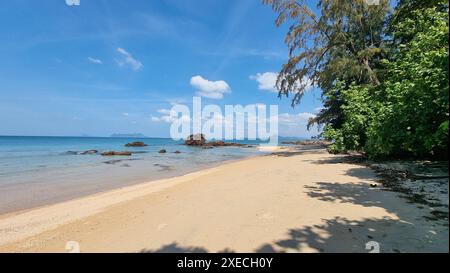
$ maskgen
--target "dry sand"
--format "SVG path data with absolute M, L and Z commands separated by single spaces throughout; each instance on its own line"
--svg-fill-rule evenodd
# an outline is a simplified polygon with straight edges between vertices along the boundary
M 67 241 L 78 241 L 81 252 L 221 252 L 225 251 L 244 252 L 366 252 L 366 242 L 375 241 L 379 243 L 381 252 L 449 252 L 449 236 L 448 225 L 426 219 L 432 209 L 409 203 L 397 193 L 384 190 L 380 183 L 375 189 L 369 186 L 377 180 L 374 173 L 366 167 L 346 163 L 343 156 L 334 156 L 321 149 L 305 151 L 297 150 L 291 148 L 275 155 L 257 157 L 227 164 L 206 170 L 175 178 L 151 182 L 115 190 L 58 204 L 12 214 L 0 216 L 0 252 L 66 252 Z

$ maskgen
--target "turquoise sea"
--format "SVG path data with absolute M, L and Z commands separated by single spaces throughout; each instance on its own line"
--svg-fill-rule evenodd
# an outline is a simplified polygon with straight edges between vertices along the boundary
M 207 149 L 182 145 L 182 141 L 175 141 L 171 139 L 153 138 L 121 138 L 99 137 L 30 137 L 0 136 L 0 214 L 58 202 L 111 189 L 162 178 L 173 177 L 220 164 L 227 161 L 240 159 L 261 154 L 258 148 L 225 147 L 221 148 Z M 93 149 L 100 151 L 131 151 L 136 153 L 129 157 L 104 157 L 99 154 L 83 155 L 78 153 Z M 128 148 L 123 145 L 133 141 L 142 141 L 150 146 L 139 148 Z M 258 141 L 241 141 L 242 143 L 257 145 Z M 162 154 L 157 152 L 162 149 L 166 149 L 168 153 Z M 175 151 L 182 152 L 176 155 Z

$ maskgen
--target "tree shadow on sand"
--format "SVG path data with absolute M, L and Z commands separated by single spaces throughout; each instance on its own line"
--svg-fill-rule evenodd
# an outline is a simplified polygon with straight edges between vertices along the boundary
M 370 242 L 376 242 L 379 246 L 380 252 L 390 253 L 409 252 L 448 252 L 448 238 L 446 245 L 442 240 L 442 236 L 437 236 L 430 233 L 421 233 L 419 237 L 414 231 L 416 228 L 413 223 L 404 222 L 387 218 L 381 219 L 371 218 L 355 221 L 340 217 L 323 221 L 323 224 L 293 229 L 290 229 L 285 237 L 275 241 L 264 244 L 254 250 L 255 253 L 298 253 L 305 252 L 328 253 L 367 253 L 374 250 L 374 249 L 366 245 Z M 143 249 L 140 253 L 209 253 L 208 249 L 204 247 L 182 246 L 175 242 L 157 249 Z M 217 253 L 230 253 L 239 252 L 227 248 Z
M 372 250 L 366 248 L 367 243 L 373 241 L 379 244 L 381 252 L 395 253 L 400 252 L 449 252 L 449 237 L 448 224 L 434 220 L 428 220 L 423 216 L 430 215 L 430 207 L 420 207 L 416 204 L 408 203 L 398 197 L 398 193 L 383 190 L 378 187 L 372 188 L 369 183 L 339 183 L 323 181 L 317 183 L 313 186 L 305 186 L 306 193 L 310 198 L 333 204 L 341 203 L 355 205 L 354 209 L 359 210 L 358 206 L 383 209 L 393 217 L 378 217 L 371 215 L 366 215 L 362 218 L 351 219 L 339 216 L 339 211 L 336 211 L 336 217 L 329 219 L 324 219 L 316 225 L 298 227 L 287 230 L 285 236 L 276 240 L 265 243 L 255 249 L 256 253 L 309 252 L 322 252 L 326 253 L 341 252 L 347 253 L 352 252 L 359 252 L 366 253 Z M 211 252 L 205 247 L 180 246 L 176 242 L 153 250 L 145 249 L 141 252 L 150 253 L 200 253 Z M 363 181 L 377 179 L 372 171 L 366 168 L 355 167 L 347 171 L 348 175 L 356 177 Z M 234 252 L 232 247 L 218 252 Z
M 180 246 L 177 242 L 173 242 L 173 243 L 166 245 L 165 245 L 158 249 L 154 250 L 149 249 L 145 249 L 141 250 L 141 253 L 205 253 L 209 252 L 205 248 L 201 247 L 184 247 Z
M 389 234 L 385 232 L 386 228 L 396 225 L 396 221 L 389 219 L 366 219 L 359 221 L 354 221 L 339 217 L 328 220 L 323 220 L 324 224 L 311 226 L 295 229 L 290 229 L 286 238 L 281 239 L 271 244 L 267 244 L 255 251 L 262 253 L 285 252 L 297 252 L 340 253 L 366 253 L 373 249 L 370 248 L 366 249 L 366 244 L 371 241 L 381 242 L 386 240 Z M 397 249 L 395 244 L 387 244 L 379 243 L 382 252 L 401 252 Z
M 410 203 L 398 198 L 398 193 L 382 190 L 378 188 L 373 188 L 367 183 L 343 183 L 319 182 L 314 186 L 305 186 L 308 196 L 325 202 L 336 203 L 346 203 L 366 207 L 377 207 L 393 215 L 393 217 L 373 218 L 369 215 L 362 220 L 356 221 L 338 217 L 330 220 L 324 220 L 324 225 L 289 231 L 291 239 L 276 243 L 283 247 L 294 248 L 302 243 L 306 244 L 320 251 L 333 252 L 337 251 L 352 252 L 366 252 L 365 243 L 370 240 L 378 241 L 384 245 L 384 252 L 448 252 L 448 227 L 443 222 L 427 220 L 426 216 L 430 214 L 429 208 L 420 208 L 415 204 Z M 371 171 L 367 169 L 356 168 L 348 171 L 348 174 L 364 180 L 371 178 Z M 318 240 L 316 235 L 327 234 L 325 239 Z
M 389 217 L 377 218 L 370 215 L 358 220 L 344 218 L 337 215 L 334 219 L 323 219 L 322 224 L 293 229 L 289 230 L 286 238 L 261 246 L 256 252 L 270 253 L 277 252 L 369 252 L 365 245 L 371 240 L 380 243 L 380 252 L 449 252 L 449 237 L 448 224 L 441 221 L 426 219 L 430 212 L 429 208 L 421 207 L 398 198 L 398 193 L 370 187 L 370 183 L 348 183 L 318 182 L 313 186 L 305 186 L 306 193 L 309 197 L 334 204 L 339 203 L 345 203 L 365 207 L 373 207 L 383 209 L 395 217 Z M 357 168 L 348 169 L 347 174 L 364 181 L 377 179 L 369 168 Z

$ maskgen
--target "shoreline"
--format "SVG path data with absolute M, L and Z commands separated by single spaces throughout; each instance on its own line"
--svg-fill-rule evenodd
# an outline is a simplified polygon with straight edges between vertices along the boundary
M 103 203 L 99 206 L 90 207 L 91 211 L 66 218 L 61 215 L 66 213 L 57 214 L 50 217 L 60 218 L 60 222 L 43 227 L 39 227 L 38 230 L 44 230 L 49 229 L 54 226 L 58 226 L 76 220 L 93 215 L 106 208 L 142 196 L 159 191 L 196 178 L 198 176 L 204 175 L 222 166 L 244 161 L 260 156 L 252 156 L 242 159 L 236 159 L 228 160 L 222 163 L 217 163 L 217 165 L 179 175 L 174 174 L 174 177 L 136 182 L 131 185 L 119 187 L 73 198 L 59 202 L 46 204 L 26 209 L 8 212 L 0 214 L 0 236 L 6 228 L 2 223 L 3 219 L 19 216 L 40 222 L 34 216 L 42 216 L 41 212 L 45 212 L 59 210 L 64 210 L 68 207 L 79 207 L 79 205 L 87 206 L 91 206 L 91 202 L 94 203 L 102 199 L 110 199 L 110 202 Z M 0 246 L 6 243 L 10 240 L 4 240 L 0 237 Z M 22 234 L 19 240 L 27 237 L 30 234 Z M 14 229 L 18 227 L 10 226 L 9 228 Z M 35 230 L 32 234 L 38 233 Z M 17 240 L 15 237 L 11 240 Z M 34 225 L 33 222 L 28 224 Z M 123 194 L 131 194 L 126 196 Z
M 41 211 L 48 213 L 48 210 L 55 211 L 64 210 L 68 207 L 77 207 L 82 204 L 86 207 L 86 201 L 95 203 L 97 200 L 114 198 L 114 201 L 108 202 L 99 207 L 95 206 L 91 207 L 92 211 L 85 213 L 77 214 L 72 217 L 65 217 L 58 213 L 51 216 L 59 219 L 59 222 L 38 227 L 30 233 L 24 233 L 17 237 L 12 237 L 12 239 L 6 239 L 0 237 L 0 249 L 3 244 L 22 239 L 35 234 L 40 231 L 45 230 L 95 214 L 108 207 L 135 198 L 139 198 L 140 196 L 159 191 L 176 185 L 206 174 L 218 168 L 235 163 L 244 161 L 259 157 L 270 155 L 271 154 L 262 154 L 258 155 L 250 155 L 244 158 L 238 159 L 230 159 L 223 162 L 215 162 L 208 166 L 199 167 L 199 169 L 180 174 L 174 174 L 168 178 L 164 178 L 133 182 L 129 185 L 117 187 L 70 198 L 66 200 L 48 203 L 24 209 L 16 210 L 4 213 L 0 213 L 0 235 L 3 235 L 2 231 L 6 229 L 21 229 L 21 227 L 9 226 L 11 227 L 2 226 L 2 220 L 5 219 L 20 216 L 40 222 L 35 216 L 41 217 L 44 213 L 41 214 Z M 271 151 L 283 150 L 282 145 L 275 149 L 272 147 L 266 147 Z M 128 197 L 117 198 L 124 193 L 133 193 Z M 35 226 L 33 222 L 28 224 Z M 145 191 L 140 191 L 142 189 Z
M 133 185 L 65 202 L 20 212 L 0 215 L 0 252 L 65 252 L 65 242 L 76 241 L 80 243 L 82 252 L 222 252 L 227 250 L 238 252 L 367 252 L 364 244 L 373 239 L 381 243 L 383 252 L 448 252 L 448 228 L 426 220 L 427 211 L 409 203 L 397 193 L 385 190 L 381 184 L 374 189 L 370 185 L 380 179 L 367 167 L 346 163 L 343 156 L 330 155 L 323 149 L 300 149 L 296 147 L 289 147 L 270 155 L 264 155 L 239 160 L 181 176 Z
M 142 171 L 147 168 L 146 164 L 151 164 L 147 167 L 159 167 L 147 159 L 117 159 L 126 163 L 129 160 L 134 160 L 137 165 L 129 170 L 103 162 L 101 164 L 93 166 L 85 166 L 67 167 L 72 173 L 68 179 L 68 183 L 67 188 L 61 188 L 67 181 L 60 183 L 59 181 L 65 179 L 65 172 L 61 168 L 49 171 L 51 173 L 39 173 L 40 179 L 38 188 L 34 183 L 30 183 L 31 188 L 22 193 L 24 182 L 19 183 L 20 187 L 14 188 L 18 186 L 10 182 L 3 186 L 10 190 L 13 195 L 17 195 L 17 197 L 5 196 L 6 200 L 11 199 L 0 206 L 0 216 L 13 213 L 18 213 L 29 210 L 65 202 L 122 188 L 160 180 L 173 178 L 215 167 L 229 163 L 259 156 L 265 154 L 250 154 L 240 158 L 235 158 L 227 159 L 221 162 L 214 162 L 195 166 L 183 167 L 166 171 L 162 170 L 156 171 Z M 43 197 L 35 198 L 29 201 L 27 196 L 42 193 Z M 17 199 L 27 202 L 26 204 L 12 205 Z M 83 187 L 77 187 L 76 182 L 82 182 Z M 104 174 L 109 168 L 112 173 Z M 43 192 L 42 186 L 49 189 Z M 50 177 L 52 174 L 59 178 Z M 93 181 L 88 183 L 83 183 L 86 181 Z

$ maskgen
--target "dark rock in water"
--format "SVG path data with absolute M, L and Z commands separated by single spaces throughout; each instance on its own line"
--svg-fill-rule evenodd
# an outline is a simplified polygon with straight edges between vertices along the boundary
M 211 146 L 203 146 L 202 149 L 212 149 L 215 147 Z
M 88 150 L 86 151 L 78 153 L 81 155 L 89 155 L 96 154 L 99 152 L 96 150 Z
M 181 152 L 180 151 L 176 151 L 173 153 L 177 154 L 181 154 Z
M 201 146 L 205 144 L 206 142 L 206 140 L 203 134 L 197 134 L 195 135 L 191 135 L 186 139 L 185 144 L 185 145 L 192 146 Z
M 134 158 L 128 158 L 126 159 L 116 159 L 103 162 L 104 163 L 110 165 L 114 165 L 118 163 L 120 163 L 126 161 L 133 161 L 140 160 L 142 159 Z
M 206 140 L 203 134 L 198 134 L 194 135 L 190 135 L 187 139 L 186 138 L 185 145 L 190 146 L 200 146 L 206 149 L 210 149 L 213 147 L 230 147 L 228 146 L 241 147 L 246 146 L 246 145 L 238 143 L 227 142 L 221 141 L 214 141 L 206 142 Z
M 164 149 L 163 149 L 158 152 L 160 153 L 164 153 L 168 152 Z
M 370 187 L 375 188 L 377 187 L 377 184 L 372 183 L 371 185 L 370 183 Z
M 68 151 L 63 154 L 67 155 L 91 155 L 96 154 L 99 152 L 96 150 L 89 150 L 80 152 L 76 151 Z
M 159 171 L 168 171 L 172 170 L 172 167 L 167 165 L 159 164 L 154 164 L 155 167 L 158 167 L 162 169 Z
M 241 147 L 246 146 L 243 144 L 230 142 L 218 141 L 213 141 L 206 143 L 205 146 L 222 147 L 231 147 L 229 146 L 237 147 Z
M 111 165 L 113 165 L 117 163 L 122 162 L 122 160 L 111 160 L 107 161 L 103 162 L 103 163 Z
M 104 156 L 131 156 L 132 154 L 131 152 L 125 151 L 107 151 L 109 152 L 105 152 L 100 155 Z
M 132 142 L 127 144 L 126 143 L 125 147 L 144 147 L 149 146 L 143 142 Z

